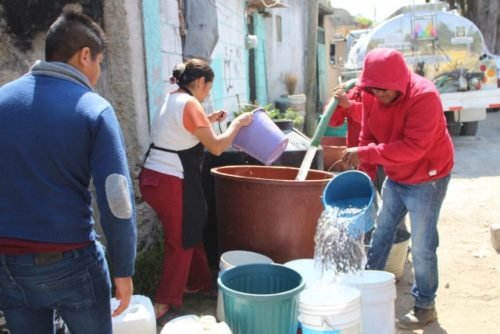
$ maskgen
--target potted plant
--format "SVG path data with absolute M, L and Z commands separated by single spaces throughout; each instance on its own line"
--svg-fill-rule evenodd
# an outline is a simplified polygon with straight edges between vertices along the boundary
M 304 118 L 301 113 L 291 108 L 287 108 L 283 113 L 278 109 L 274 108 L 274 104 L 268 104 L 259 108 L 261 108 L 265 110 L 270 118 L 281 130 L 285 131 L 290 130 L 294 127 L 300 130 L 304 122 Z M 251 104 L 241 106 L 240 110 L 233 112 L 234 118 L 244 112 L 249 112 L 260 107 L 255 105 Z
M 290 95 L 294 95 L 298 81 L 298 76 L 293 73 L 286 73 L 284 76 L 284 83 L 286 87 L 289 96 Z
M 283 113 L 278 109 L 273 109 L 268 111 L 268 115 L 281 130 L 285 131 L 290 130 L 294 127 L 300 130 L 304 122 L 304 117 L 297 111 L 289 107 Z
M 288 92 L 288 97 L 289 107 L 299 112 L 305 117 L 305 110 L 306 98 L 305 94 L 295 94 L 296 89 L 298 81 L 298 76 L 293 73 L 286 73 L 284 76 L 284 83 Z

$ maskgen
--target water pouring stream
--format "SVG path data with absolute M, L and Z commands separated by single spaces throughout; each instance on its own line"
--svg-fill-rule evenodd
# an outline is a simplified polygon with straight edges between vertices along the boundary
M 296 178 L 297 181 L 304 181 L 306 178 L 311 165 L 317 150 L 320 144 L 321 137 L 323 136 L 326 130 L 331 117 L 338 104 L 338 99 L 334 97 L 329 103 L 326 108 L 326 110 L 319 123 L 312 138 L 303 160 Z M 355 84 L 357 79 L 352 79 L 347 82 L 344 89 L 347 93 Z

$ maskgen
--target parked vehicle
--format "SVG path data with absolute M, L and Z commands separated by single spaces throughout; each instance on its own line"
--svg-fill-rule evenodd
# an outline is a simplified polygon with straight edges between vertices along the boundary
M 446 3 L 431 3 L 402 7 L 386 20 L 372 29 L 353 31 L 346 38 L 346 59 L 342 76 L 344 80 L 358 76 L 362 68 L 364 57 L 369 50 L 378 47 L 389 47 L 397 49 L 402 52 L 411 70 L 433 81 L 440 92 L 443 106 L 448 123 L 448 128 L 453 135 L 476 135 L 478 121 L 485 119 L 487 109 L 500 108 L 500 89 L 497 77 L 498 65 L 498 57 L 490 53 L 485 45 L 482 33 L 472 22 L 453 11 L 449 11 Z

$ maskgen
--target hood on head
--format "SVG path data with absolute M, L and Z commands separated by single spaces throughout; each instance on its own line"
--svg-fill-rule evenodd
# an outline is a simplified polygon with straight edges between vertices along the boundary
M 364 62 L 363 70 L 359 82 L 359 86 L 364 89 L 371 87 L 398 91 L 404 94 L 406 90 L 410 77 L 410 72 L 403 56 L 400 52 L 394 49 L 384 48 L 375 48 L 367 53 Z

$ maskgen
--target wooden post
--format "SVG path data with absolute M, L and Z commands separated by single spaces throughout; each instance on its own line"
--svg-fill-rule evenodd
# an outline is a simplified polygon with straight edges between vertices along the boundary
M 310 0 L 306 2 L 309 5 L 307 9 L 307 21 L 306 38 L 307 42 L 306 57 L 305 90 L 307 98 L 306 105 L 305 133 L 309 136 L 313 136 L 317 123 L 316 105 L 317 101 L 317 59 L 318 19 L 319 11 L 318 0 Z

